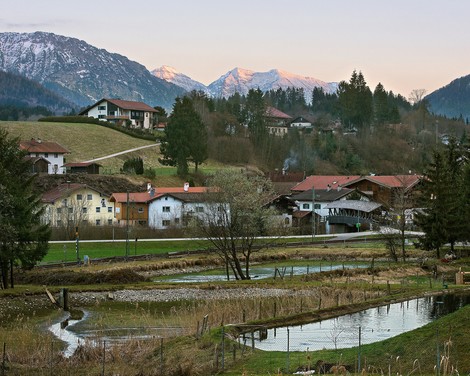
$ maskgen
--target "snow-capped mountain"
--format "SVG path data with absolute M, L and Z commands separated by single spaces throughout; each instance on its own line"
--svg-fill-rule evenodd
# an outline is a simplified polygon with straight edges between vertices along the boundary
M 307 102 L 311 101 L 312 92 L 315 87 L 321 87 L 327 93 L 335 93 L 338 87 L 338 83 L 328 83 L 315 78 L 301 76 L 276 69 L 271 70 L 267 72 L 257 72 L 239 68 L 235 68 L 207 86 L 177 71 L 173 68 L 167 66 L 163 66 L 152 71 L 155 76 L 179 86 L 187 91 L 195 90 L 204 92 L 213 97 L 222 97 L 226 98 L 238 92 L 240 95 L 246 95 L 250 89 L 259 89 L 265 92 L 271 90 L 275 90 L 279 88 L 286 89 L 289 87 L 303 88 Z
M 176 96 L 180 96 L 184 91 L 179 87 L 152 75 L 144 66 L 121 55 L 97 48 L 77 39 L 44 32 L 26 33 L 7 33 L 0 33 L 0 70 L 19 74 L 40 83 L 45 87 L 79 106 L 86 106 L 104 97 L 120 98 L 128 100 L 142 101 L 152 106 L 159 105 L 170 109 Z
M 301 76 L 276 69 L 273 69 L 267 72 L 256 72 L 249 70 L 239 68 L 235 68 L 219 78 L 208 86 L 209 90 L 214 97 L 227 97 L 232 95 L 236 92 L 245 96 L 250 89 L 259 89 L 265 92 L 273 89 L 275 90 L 279 88 L 286 89 L 289 87 L 303 88 L 307 101 L 310 102 L 312 92 L 315 87 L 321 87 L 327 93 L 332 93 L 337 91 L 338 83 L 328 83 L 314 78 Z
M 192 79 L 186 75 L 178 72 L 174 68 L 169 66 L 164 65 L 159 68 L 152 70 L 151 73 L 155 76 L 166 81 L 174 84 L 184 89 L 185 91 L 190 92 L 194 90 L 198 91 L 202 91 L 207 94 L 210 94 L 208 88 L 203 84 L 199 82 Z

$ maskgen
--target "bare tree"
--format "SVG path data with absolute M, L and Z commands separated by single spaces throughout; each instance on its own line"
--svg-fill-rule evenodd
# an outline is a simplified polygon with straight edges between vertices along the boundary
M 269 181 L 259 176 L 249 177 L 242 173 L 236 173 L 232 171 L 222 171 L 215 174 L 209 185 L 214 188 L 209 190 L 206 195 L 206 210 L 194 218 L 192 225 L 198 236 L 204 237 L 209 240 L 214 250 L 223 260 L 226 266 L 228 279 L 230 270 L 236 279 L 250 279 L 250 266 L 252 253 L 267 247 L 270 243 L 256 241 L 258 236 L 273 234 L 276 230 L 276 225 L 280 222 L 270 220 L 275 213 L 273 209 L 267 208 L 267 204 L 274 196 L 272 188 Z
M 387 248 L 389 249 L 391 258 L 395 261 L 398 261 L 398 250 L 400 250 L 403 261 L 406 261 L 406 231 L 410 225 L 412 220 L 412 213 L 414 209 L 415 201 L 415 195 L 409 183 L 416 181 L 415 177 L 410 175 L 395 176 L 400 182 L 400 186 L 394 189 L 392 193 L 392 206 L 390 209 L 387 226 L 381 228 L 381 234 L 385 236 Z
M 426 93 L 426 89 L 413 89 L 410 94 L 408 98 L 409 101 L 414 105 L 416 105 L 420 103 L 423 99 Z

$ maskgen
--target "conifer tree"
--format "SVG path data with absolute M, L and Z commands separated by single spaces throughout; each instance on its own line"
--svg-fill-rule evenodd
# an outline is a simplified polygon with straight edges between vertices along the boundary
M 43 208 L 38 195 L 33 191 L 32 186 L 34 177 L 31 173 L 31 166 L 29 161 L 25 159 L 25 153 L 19 149 L 19 140 L 15 138 L 9 138 L 6 130 L 0 129 L 0 180 L 0 269 L 1 279 L 0 284 L 3 288 L 14 287 L 13 271 L 15 265 L 26 268 L 30 268 L 43 258 L 47 251 L 48 242 L 50 235 L 49 227 L 40 221 Z

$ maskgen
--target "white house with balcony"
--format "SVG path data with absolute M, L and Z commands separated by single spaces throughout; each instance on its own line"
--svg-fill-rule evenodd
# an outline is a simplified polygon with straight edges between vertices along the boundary
M 154 121 L 154 115 L 157 111 L 150 106 L 142 102 L 122 100 L 118 99 L 108 99 L 104 98 L 79 113 L 78 115 L 92 117 L 101 120 L 121 124 L 125 123 L 127 121 L 131 122 L 132 127 L 136 128 L 149 129 L 153 127 Z

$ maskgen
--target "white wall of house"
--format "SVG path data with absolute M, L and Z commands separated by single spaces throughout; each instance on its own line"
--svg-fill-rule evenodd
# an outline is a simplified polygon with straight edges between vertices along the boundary
M 109 201 L 107 196 L 102 195 L 98 192 L 89 188 L 83 188 L 73 192 L 69 196 L 59 199 L 53 203 L 46 203 L 44 213 L 42 219 L 43 223 L 47 223 L 54 227 L 66 226 L 66 222 L 72 221 L 74 226 L 79 226 L 84 224 L 96 226 L 111 225 L 114 223 L 114 203 Z
M 49 161 L 50 163 L 48 166 L 48 174 L 65 174 L 66 172 L 66 168 L 61 166 L 65 165 L 64 164 L 64 154 L 62 153 L 44 153 L 40 152 L 42 153 L 29 153 L 29 156 L 34 157 L 42 157 Z
M 106 121 L 106 116 L 108 115 L 107 110 L 107 104 L 108 104 L 105 100 L 98 105 L 91 108 L 88 112 L 88 116 L 91 117 Z
M 184 222 L 196 217 L 202 220 L 206 220 L 206 216 L 211 215 L 218 208 L 214 208 L 213 203 L 199 202 L 192 202 L 186 203 L 169 195 L 165 195 L 154 200 L 149 203 L 149 217 L 148 219 L 149 227 L 157 229 L 165 229 L 171 227 L 180 227 L 185 226 Z
M 180 200 L 168 195 L 165 195 L 154 200 L 149 203 L 148 212 L 148 224 L 150 228 L 159 229 L 163 229 L 171 227 L 178 227 L 182 225 L 182 218 L 183 214 L 182 210 L 183 204 Z

